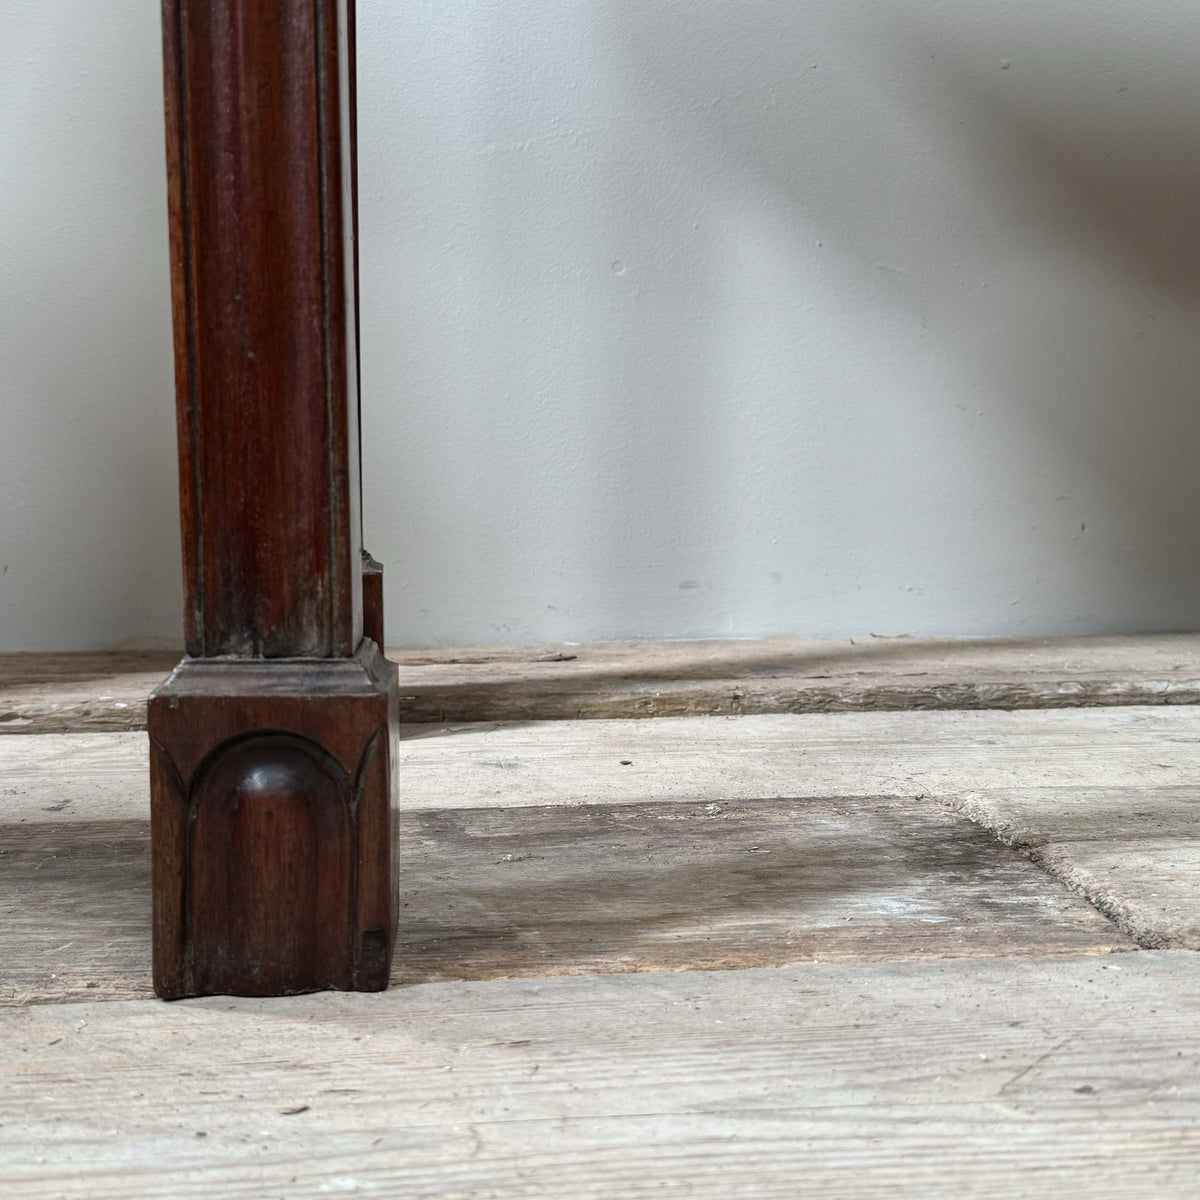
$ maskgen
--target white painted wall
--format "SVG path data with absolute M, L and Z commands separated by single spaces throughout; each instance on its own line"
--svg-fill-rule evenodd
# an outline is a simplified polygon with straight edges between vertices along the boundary
M 359 0 L 366 515 L 371 548 L 388 568 L 389 640 L 414 642 L 766 635 L 1082 633 L 1200 626 L 1200 144 L 1200 5 L 1190 0 L 490 0 Z M 0 82 L 0 649 L 94 647 L 178 636 L 179 590 L 156 0 L 6 0 Z

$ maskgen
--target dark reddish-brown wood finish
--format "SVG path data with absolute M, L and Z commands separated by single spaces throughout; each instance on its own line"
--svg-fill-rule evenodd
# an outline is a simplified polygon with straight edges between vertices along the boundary
M 383 646 L 384 622 L 383 571 L 381 565 L 364 550 L 362 559 L 363 579 L 362 583 L 363 601 L 363 626 L 364 636 Z
M 168 176 L 188 659 L 150 699 L 155 987 L 165 997 L 221 992 L 266 995 L 332 988 L 372 990 L 386 986 L 395 924 L 393 813 L 397 690 L 395 668 L 382 657 L 382 575 L 360 548 L 353 0 L 163 0 Z
M 274 995 L 328 988 L 379 990 L 387 984 L 396 907 L 393 846 L 396 701 L 395 668 L 368 639 L 355 657 L 318 662 L 186 660 L 150 700 L 155 986 L 160 995 L 171 997 L 210 993 Z
M 165 86 L 179 431 L 188 651 L 193 655 L 333 656 L 353 654 L 359 637 L 357 372 L 355 358 L 349 72 L 345 0 L 164 0 Z

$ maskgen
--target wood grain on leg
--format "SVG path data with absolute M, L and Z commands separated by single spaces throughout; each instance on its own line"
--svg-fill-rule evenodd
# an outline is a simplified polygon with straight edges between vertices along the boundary
M 391 802 L 396 720 L 396 671 L 381 657 L 382 591 L 372 584 L 369 636 L 364 636 L 360 503 L 354 211 L 352 1 L 163 0 L 170 222 L 185 589 L 186 660 L 149 702 L 154 876 L 155 987 L 163 997 L 218 992 L 277 994 L 328 988 L 377 989 L 386 985 L 394 926 Z

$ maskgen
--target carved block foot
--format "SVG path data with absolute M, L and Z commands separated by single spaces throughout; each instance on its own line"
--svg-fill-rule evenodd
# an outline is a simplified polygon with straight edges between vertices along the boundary
M 162 998 L 209 994 L 278 995 L 329 989 L 374 991 L 387 986 L 396 913 L 393 843 L 397 713 L 396 669 L 367 638 L 353 658 L 318 660 L 186 660 L 150 698 L 152 836 L 154 853 L 154 984 Z

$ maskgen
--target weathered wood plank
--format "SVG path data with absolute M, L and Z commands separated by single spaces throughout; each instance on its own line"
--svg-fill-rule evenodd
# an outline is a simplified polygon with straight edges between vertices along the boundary
M 401 667 L 402 719 L 409 721 L 468 721 L 643 717 L 888 710 L 1009 709 L 1200 703 L 1200 634 L 1126 637 L 1038 639 L 871 639 L 848 641 L 769 640 L 480 647 L 398 648 L 388 653 Z M 172 656 L 154 652 L 143 655 L 0 655 L 0 732 L 73 732 L 144 729 L 146 695 L 175 666 Z
M 148 821 L 30 824 L 0 827 L 0 1006 L 88 998 L 107 1000 L 152 996 L 150 831 Z
M 150 692 L 172 672 L 180 660 L 177 652 L 133 651 L 108 654 L 12 654 L 0 656 L 0 731 L 12 733 L 88 732 L 145 730 L 146 724 L 146 702 Z
M 1084 1195 L 1102 1200 L 1175 1200 L 1194 1196 L 1200 1097 L 1200 957 L 1144 951 L 1103 960 L 994 960 L 816 965 L 774 970 L 423 985 L 369 997 L 329 994 L 272 1001 L 216 1000 L 47 1006 L 0 1012 L 0 1192 L 14 1200 L 97 1200 L 330 1196 L 548 1198 L 763 1200 L 883 1195 L 926 1200 Z
M 437 727 L 408 726 L 400 757 L 409 798 L 456 796 L 455 806 L 474 807 L 680 799 L 712 800 L 831 795 L 954 795 L 968 791 L 1083 786 L 1131 789 L 1159 786 L 1200 787 L 1200 760 L 1187 743 L 1200 736 L 1200 709 L 1167 707 L 1001 712 L 914 712 L 753 716 L 715 720 L 593 721 Z
M 647 970 L 736 969 L 798 962 L 1114 951 L 1132 946 L 1087 904 L 1047 885 L 1047 875 L 1026 861 L 1024 870 L 983 831 L 917 800 L 869 798 L 464 810 L 411 814 L 402 826 L 400 931 L 395 979 L 400 982 Z
M 406 720 L 457 721 L 731 715 L 921 709 L 1013 709 L 1200 702 L 1200 635 L 1153 635 L 1142 637 L 1031 639 L 936 639 L 872 638 L 845 640 L 778 639 L 660 643 L 605 643 L 527 647 L 400 649 L 402 692 L 412 697 L 403 713 Z
M 802 962 L 1013 954 L 1105 953 L 1133 948 L 1133 943 L 1080 898 L 967 820 L 937 806 L 909 799 L 860 798 L 408 812 L 399 827 L 401 906 L 392 982 L 706 968 L 735 969 Z M 145 822 L 55 822 L 0 826 L 4 869 L 0 882 L 0 1004 L 60 1001 L 88 993 L 110 999 L 143 995 L 149 985 L 149 831 Z
M 719 720 L 603 721 L 401 726 L 401 806 L 414 809 L 500 807 L 677 800 L 713 801 L 790 796 L 869 795 L 950 796 L 997 790 L 1012 792 L 1049 787 L 1095 789 L 1200 788 L 1200 756 L 1190 751 L 1200 733 L 1200 709 L 1167 707 L 1007 712 L 915 712 L 758 716 Z M 144 733 L 0 736 L 0 821 L 142 819 L 148 811 L 148 756 Z
M 1142 946 L 1200 949 L 1200 790 L 1194 784 L 1123 789 L 1080 786 L 1038 787 L 1015 790 L 1005 789 L 947 797 L 948 807 L 969 816 L 1093 903 Z M 1164 775 L 1171 775 L 1170 762 L 1160 763 Z
M 0 739 L 0 827 L 27 821 L 82 821 L 146 819 L 149 813 L 149 765 L 148 740 L 145 733 L 111 734 L 52 734 Z

